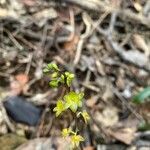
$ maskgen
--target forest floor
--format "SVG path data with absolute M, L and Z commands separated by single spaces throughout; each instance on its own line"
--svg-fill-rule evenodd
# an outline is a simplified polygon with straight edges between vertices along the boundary
M 75 74 L 75 79 L 71 88 L 77 91 L 84 91 L 85 95 L 84 100 L 85 106 L 90 115 L 91 120 L 88 126 L 83 129 L 84 136 L 86 140 L 82 145 L 83 150 L 93 150 L 94 148 L 100 150 L 150 150 L 150 101 L 138 105 L 133 103 L 133 97 L 139 92 L 150 85 L 150 0 L 67 0 L 0 0 L 0 136 L 0 147 L 5 150 L 15 149 L 18 145 L 18 150 L 42 150 L 42 145 L 45 150 L 53 149 L 64 150 L 67 144 L 61 137 L 61 129 L 68 126 L 69 121 L 73 118 L 68 114 L 64 118 L 60 117 L 56 118 L 53 109 L 59 96 L 61 91 L 56 89 L 51 89 L 48 84 L 50 78 L 43 74 L 43 69 L 49 62 L 54 62 L 63 70 L 67 70 Z M 45 110 L 38 125 L 30 127 L 28 124 L 22 124 L 13 120 L 6 112 L 3 102 L 7 96 L 17 96 L 22 98 Z M 25 138 L 18 143 L 10 141 L 12 133 L 15 134 L 15 138 L 18 142 L 17 134 Z M 8 138 L 8 144 L 5 140 L 4 137 Z M 12 147 L 13 143 L 16 146 Z M 11 146 L 9 147 L 9 140 Z

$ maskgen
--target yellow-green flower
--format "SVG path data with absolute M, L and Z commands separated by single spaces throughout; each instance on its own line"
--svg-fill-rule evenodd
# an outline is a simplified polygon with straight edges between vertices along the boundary
M 71 131 L 71 129 L 70 128 L 66 128 L 64 129 L 63 129 L 61 133 L 62 133 L 63 138 L 67 137 L 67 135 L 68 137 Z
M 86 124 L 90 119 L 90 117 L 88 113 L 84 110 L 81 114 L 82 115 L 85 122 Z
M 76 147 L 78 147 L 80 143 L 80 142 L 84 141 L 84 138 L 82 136 L 78 135 L 75 135 L 71 136 L 71 141 L 73 148 Z
M 55 112 L 56 112 L 56 117 L 58 117 L 65 109 L 64 102 L 62 100 L 58 100 L 57 103 L 56 107 L 52 110 Z
M 74 113 L 77 111 L 78 107 L 82 107 L 82 101 L 84 94 L 82 93 L 78 93 L 71 91 L 71 92 L 65 95 L 64 98 L 64 99 L 66 103 L 65 102 L 65 107 L 66 109 L 70 108 Z

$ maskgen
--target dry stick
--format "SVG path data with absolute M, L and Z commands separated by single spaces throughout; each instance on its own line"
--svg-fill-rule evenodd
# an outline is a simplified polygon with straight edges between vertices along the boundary
M 100 93 L 100 89 L 95 86 L 94 86 L 90 84 L 84 83 L 82 83 L 80 84 L 86 88 L 98 93 L 99 91 Z
M 69 36 L 65 36 L 57 37 L 57 36 L 56 34 L 55 42 L 54 42 L 56 47 L 58 50 L 62 50 L 63 49 L 59 47 L 59 43 L 69 42 L 72 41 L 75 35 L 75 24 L 74 13 L 72 9 L 69 10 L 70 20 L 70 26 L 72 27 L 72 31 Z
M 117 15 L 117 13 L 113 13 L 111 17 L 110 25 L 108 30 L 106 31 L 108 32 L 107 35 L 107 39 L 110 45 L 114 50 L 116 52 L 126 61 L 127 61 L 136 65 L 139 67 L 143 67 L 146 70 L 150 71 L 150 65 L 148 63 L 148 59 L 146 59 L 147 57 L 146 55 L 139 52 L 140 51 L 133 50 L 129 52 L 127 52 L 118 44 L 112 40 L 112 32 L 114 28 L 115 23 Z M 132 58 L 131 56 L 132 54 Z
M 133 20 L 138 22 L 144 25 L 145 25 L 150 28 L 150 20 L 149 18 L 144 16 L 140 14 L 133 13 L 133 12 L 127 9 L 123 10 L 118 8 L 113 7 L 99 0 L 88 0 L 84 1 L 78 0 L 62 0 L 62 1 L 75 4 L 84 8 L 92 10 L 97 12 L 101 11 L 102 12 L 111 12 L 109 13 L 117 12 L 120 17 L 124 20 L 128 19 L 132 21 L 133 21 Z
M 43 74 L 42 70 L 43 64 L 44 59 L 43 61 L 46 52 L 44 48 L 43 48 L 45 44 L 47 36 L 47 26 L 45 26 L 43 30 L 43 33 L 41 39 L 40 38 L 41 41 L 37 47 L 36 54 L 37 52 L 36 57 L 37 57 L 36 62 L 36 67 L 35 74 L 34 74 L 37 79 L 41 79 Z
M 104 14 L 102 14 L 102 15 L 98 20 L 97 22 L 93 23 L 93 21 L 92 21 L 90 17 L 91 24 L 93 25 L 93 27 L 90 34 L 91 34 L 96 30 L 99 25 L 100 27 L 100 25 L 104 19 L 108 16 L 109 12 L 104 12 Z
M 91 25 L 89 21 L 88 16 L 86 13 L 83 13 L 82 18 L 86 26 L 86 30 L 84 34 L 81 35 L 79 42 L 78 41 L 77 49 L 74 61 L 73 63 L 75 67 L 77 65 L 80 59 L 82 50 L 83 44 L 86 39 L 90 34 L 91 30 Z
M 31 65 L 32 64 L 33 52 L 31 53 L 29 53 L 28 56 L 29 61 L 27 65 L 26 64 L 25 74 L 28 75 L 30 71 Z
M 140 53 L 140 52 L 135 50 L 131 50 L 131 52 L 126 52 L 126 50 L 122 47 L 116 42 L 115 42 L 110 38 L 108 38 L 108 41 L 111 46 L 115 52 L 117 52 L 119 55 L 123 60 L 135 65 L 136 66 L 145 70 L 148 72 L 150 72 L 150 62 L 145 54 Z M 135 55 L 133 58 L 129 56 L 133 55 L 131 54 Z M 140 61 L 141 60 L 143 61 Z
M 111 16 L 111 18 L 108 31 L 107 30 L 108 34 L 108 35 L 112 35 L 114 28 L 117 16 L 118 15 L 117 12 L 113 12 Z
M 117 14 L 118 13 L 114 12 L 111 17 L 111 19 L 109 27 L 107 31 L 105 31 L 99 28 L 100 33 L 107 37 L 109 36 L 110 38 L 112 33 L 113 32 L 116 19 L 117 15 Z M 126 101 L 120 94 L 117 90 L 118 89 L 113 88 L 112 91 L 113 89 L 114 93 L 122 102 L 139 120 L 143 120 L 143 119 L 138 113 L 134 111 L 130 105 L 126 103 Z M 100 130 L 101 128 L 101 131 L 103 131 L 107 137 L 107 132 L 105 132 L 105 131 L 97 121 L 93 118 L 92 117 L 93 122 L 97 125 Z
M 78 63 L 79 62 L 82 50 L 83 43 L 86 38 L 93 33 L 93 32 L 96 28 L 103 20 L 108 14 L 108 12 L 106 12 L 99 20 L 93 29 L 91 31 L 91 21 L 90 17 L 86 14 L 85 14 L 82 16 L 83 18 L 84 23 L 85 21 L 86 28 L 86 32 L 81 36 L 81 40 L 79 41 L 76 55 L 74 62 L 75 67 Z M 91 117 L 93 122 L 95 123 L 100 130 L 101 131 L 106 135 L 107 135 L 107 134 L 103 128 L 101 126 L 95 119 Z M 85 82 L 86 83 L 88 82 L 90 78 L 89 76 L 90 72 L 88 72 Z M 89 137 L 89 136 L 88 137 L 88 144 L 90 144 L 90 140 L 91 141 Z M 87 129 L 84 131 L 88 134 L 85 134 L 89 135 Z M 83 105 L 84 109 L 86 107 L 84 103 L 84 107 Z M 76 83 L 78 83 L 77 79 L 76 78 Z M 89 111 L 90 116 L 92 116 L 90 112 Z M 84 87 L 83 90 L 85 89 Z
M 148 0 L 145 5 L 143 11 L 144 14 L 147 15 L 148 15 L 148 14 L 150 11 L 150 0 Z
M 141 117 L 143 116 L 140 116 L 137 112 L 133 110 L 131 106 L 127 103 L 126 102 L 126 101 L 120 94 L 117 89 L 113 87 L 114 94 L 121 100 L 123 104 L 125 104 L 126 107 L 140 120 L 144 119 Z M 115 23 L 116 22 L 117 14 L 115 13 L 113 13 L 111 17 L 110 25 L 108 31 L 107 35 L 110 35 L 110 38 L 112 34 L 111 33 L 113 32 Z
M 74 61 L 74 65 L 77 65 L 80 59 L 81 54 L 83 45 L 85 40 L 91 35 L 92 35 L 95 30 L 101 23 L 109 13 L 110 12 L 105 12 L 96 23 L 93 24 L 93 28 L 91 28 L 91 24 L 92 25 L 90 16 L 87 14 L 86 13 L 83 17 L 83 21 L 84 21 L 86 26 L 86 30 L 84 34 L 80 36 L 82 37 L 81 38 L 77 46 L 77 50 L 76 55 Z
M 119 16 L 123 16 L 125 18 L 121 18 L 125 20 L 128 19 L 130 19 L 131 22 L 134 21 L 138 22 L 148 27 L 149 29 L 150 27 L 150 19 L 148 17 L 142 16 L 144 15 L 134 13 L 130 10 L 126 9 L 127 10 L 119 10 L 118 12 Z
M 37 46 L 33 45 L 33 44 L 22 37 L 15 34 L 14 33 L 14 37 L 18 39 L 30 48 L 31 48 L 36 51 L 38 49 Z M 28 74 L 31 66 L 33 55 L 33 53 L 29 54 L 31 55 L 29 59 L 30 59 L 30 61 L 27 66 L 26 69 L 25 73 Z M 35 78 L 31 80 L 27 85 L 28 88 L 27 89 L 33 84 L 40 79 L 36 78 Z M 27 33 L 29 33 L 29 37 L 33 35 L 33 38 L 36 38 L 36 33 L 35 36 L 33 32 L 32 34 L 32 31 L 30 36 L 30 32 Z
M 86 9 L 93 10 L 91 11 L 101 12 L 99 11 L 104 12 L 108 12 L 117 11 L 118 9 L 108 5 L 108 3 L 103 2 L 99 0 L 88 0 L 84 1 L 78 0 L 62 0 L 62 1 L 74 4 Z
M 47 35 L 47 27 L 46 25 L 43 31 L 43 33 L 41 39 L 41 43 L 39 45 L 39 49 L 36 50 L 39 50 L 39 54 L 42 56 L 38 58 L 40 59 L 37 61 L 37 66 L 36 71 L 38 74 L 38 71 L 41 71 L 42 69 L 43 64 L 44 52 L 46 53 L 45 49 L 43 49 L 43 54 L 42 51 L 42 47 L 44 47 L 46 41 Z M 44 110 L 42 114 L 41 119 L 38 126 L 37 127 L 37 132 L 36 136 L 39 137 L 41 133 L 41 131 L 43 127 L 45 122 L 45 118 L 47 111 L 48 108 L 50 104 L 50 101 L 48 101 Z M 35 75 L 36 79 L 40 79 L 42 75 L 42 72 L 40 72 L 41 73 L 39 77 Z M 53 121 L 53 118 L 52 119 Z
M 36 40 L 41 40 L 41 34 L 40 33 L 36 33 L 30 30 L 21 29 L 23 30 L 19 31 L 25 36 Z M 54 38 L 49 36 L 45 39 L 49 42 L 51 42 L 55 39 Z
M 36 49 L 36 48 L 33 44 L 22 37 L 18 35 L 14 35 L 15 37 L 16 38 L 21 41 L 21 42 L 27 46 L 32 49 Z
M 120 100 L 121 100 L 124 105 L 136 116 L 139 120 L 143 120 L 142 116 L 141 116 L 136 112 L 133 110 L 131 106 L 127 103 L 126 102 L 126 101 L 121 95 L 118 90 L 114 87 L 112 89 L 114 93 L 119 99 Z M 107 35 L 108 39 L 111 39 L 113 30 L 114 30 L 114 26 L 116 21 L 117 15 L 116 13 L 113 13 L 111 17 L 110 23 L 109 27 L 107 31 Z
M 148 58 L 143 54 L 138 51 L 132 50 L 129 52 L 125 52 L 127 51 L 116 42 L 112 40 L 112 31 L 114 27 L 113 27 L 115 23 L 115 19 L 117 15 L 117 13 L 113 13 L 111 19 L 109 28 L 106 30 L 104 30 L 99 27 L 98 29 L 97 27 L 97 31 L 105 37 L 112 48 L 115 52 L 119 54 L 119 55 L 123 60 L 128 62 L 132 64 L 149 72 L 150 72 L 150 60 L 148 60 Z M 134 58 L 134 59 L 130 57 L 131 55 L 131 53 L 135 55 Z M 143 61 L 142 62 L 140 61 L 139 60 L 139 59 Z
M 73 64 L 76 65 L 77 65 L 79 61 L 81 56 L 83 43 L 84 43 L 83 39 L 80 39 L 78 43 L 76 52 L 75 57 Z
M 16 47 L 17 48 L 20 50 L 23 50 L 23 46 L 21 45 L 20 44 L 14 37 L 7 29 L 4 29 L 4 31 L 8 34 L 9 38 L 14 44 Z
M 104 30 L 99 27 L 96 28 L 100 34 L 104 35 L 112 48 L 113 48 L 114 51 L 117 52 L 122 59 L 137 66 L 138 67 L 142 68 L 149 72 L 150 72 L 150 62 L 146 62 L 146 58 L 145 60 L 146 56 L 145 55 L 137 51 L 136 53 L 138 56 L 138 54 L 140 55 L 142 60 L 144 60 L 143 63 L 140 62 L 135 59 L 136 60 L 131 59 L 131 57 L 126 57 L 128 56 L 126 51 L 116 42 L 112 40 L 112 33 L 114 29 L 115 21 L 118 14 L 116 13 L 118 12 L 113 12 L 111 18 L 110 24 L 108 30 Z M 94 23 L 90 23 L 94 26 L 96 25 Z M 134 51 L 133 52 L 134 54 Z

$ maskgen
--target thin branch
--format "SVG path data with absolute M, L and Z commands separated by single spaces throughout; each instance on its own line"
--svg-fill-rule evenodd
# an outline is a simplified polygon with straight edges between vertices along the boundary
M 130 21 L 134 21 L 133 20 L 138 22 L 144 25 L 145 25 L 150 28 L 150 20 L 149 18 L 144 16 L 141 14 L 137 14 L 127 9 L 123 10 L 122 9 L 113 7 L 99 0 L 88 0 L 84 1 L 80 0 L 61 0 L 63 2 L 71 3 L 87 9 L 98 12 L 100 11 L 103 12 L 111 12 L 109 13 L 117 12 L 120 17 L 124 20 L 129 19 Z M 61 1 L 59 0 L 57 0 L 59 1 Z

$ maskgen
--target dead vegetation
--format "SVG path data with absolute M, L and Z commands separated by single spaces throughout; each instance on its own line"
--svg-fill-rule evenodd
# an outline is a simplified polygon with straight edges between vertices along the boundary
M 150 115 L 149 103 L 138 106 L 133 105 L 132 98 L 137 92 L 150 85 L 150 0 L 87 0 L 85 1 L 79 0 L 1 0 L 0 2 L 0 98 L 1 102 L 7 96 L 19 95 L 24 96 L 26 100 L 44 108 L 44 111 L 37 127 L 30 127 L 13 122 L 7 115 L 2 104 L 1 107 L 0 133 L 3 135 L 10 131 L 17 133 L 21 130 L 21 134 L 27 131 L 31 133 L 30 138 L 43 137 L 51 137 L 50 142 L 62 149 L 59 144 L 65 143 L 59 140 L 60 130 L 63 125 L 65 128 L 72 119 L 68 114 L 63 118 L 56 119 L 52 111 L 59 95 L 62 91 L 50 89 L 48 85 L 49 78 L 43 75 L 42 69 L 48 63 L 52 61 L 56 62 L 62 69 L 73 72 L 76 76 L 72 89 L 85 92 L 85 106 L 92 117 L 88 128 L 84 129 L 85 138 L 87 139 L 83 147 L 91 149 L 94 147 L 100 150 L 104 148 L 108 150 L 111 143 L 114 149 L 129 149 L 143 147 L 149 149 L 150 145 L 149 141 L 150 135 L 149 130 L 140 131 L 139 126 L 144 121 L 149 123 Z M 48 150 L 49 144 L 45 144 Z M 19 150 L 27 148 L 23 146 Z M 58 137 L 58 140 L 53 139 Z

